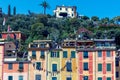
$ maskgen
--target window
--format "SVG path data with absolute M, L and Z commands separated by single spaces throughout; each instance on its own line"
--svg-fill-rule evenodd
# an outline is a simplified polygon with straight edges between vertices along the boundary
M 35 80 L 41 80 L 41 75 L 35 75 Z
M 66 80 L 72 80 L 72 78 L 71 77 L 67 77 Z
M 71 58 L 75 58 L 75 51 L 71 51 Z
M 102 71 L 102 64 L 100 62 L 98 65 L 98 71 Z
M 107 57 L 108 57 L 112 56 L 110 55 L 110 51 L 107 51 Z
M 23 80 L 23 76 L 19 76 L 19 80 Z
M 98 77 L 98 80 L 102 80 L 102 77 Z
M 102 57 L 102 51 L 98 51 L 98 57 Z
M 84 75 L 83 80 L 89 80 L 88 77 L 89 76 L 85 76 Z
M 73 14 L 72 15 L 73 17 Z
M 67 8 L 65 8 L 66 10 L 67 12 Z
M 19 69 L 22 70 L 23 68 L 23 63 L 21 61 L 19 64 Z
M 41 68 L 41 62 L 36 62 L 36 70 L 40 70 Z
M 109 62 L 107 65 L 107 71 L 111 71 L 111 64 Z
M 8 80 L 13 80 L 13 76 L 8 76 Z
M 111 80 L 111 77 L 107 77 L 107 80 Z
M 83 56 L 84 54 L 84 58 L 88 58 L 88 51 L 84 51 Z
M 36 51 L 32 51 L 32 57 L 36 57 Z
M 8 64 L 8 68 L 10 71 L 13 67 L 13 64 L 11 63 Z
M 67 58 L 67 51 L 63 51 L 63 58 Z
M 88 70 L 88 63 L 86 61 L 84 64 L 84 70 Z
M 116 78 L 120 77 L 119 76 L 119 72 L 116 72 Z
M 73 71 L 72 70 L 72 63 L 71 62 L 67 62 L 66 65 L 66 70 L 69 72 Z
M 107 47 L 111 45 L 110 44 L 109 42 L 105 42 L 105 46 Z
M 55 58 L 59 58 L 59 52 L 51 52 L 51 57 Z
M 45 48 L 45 44 L 43 43 L 41 43 L 40 46 L 40 48 Z
M 52 64 L 52 71 L 55 72 L 57 71 L 57 64 Z
M 57 80 L 57 77 L 52 77 L 52 80 Z
M 72 12 L 74 10 L 72 7 Z
M 119 67 L 119 61 L 116 61 L 116 67 Z
M 61 6 L 60 9 L 61 10 L 62 10 Z
M 41 56 L 44 56 L 45 55 L 43 50 L 42 52 L 41 50 Z

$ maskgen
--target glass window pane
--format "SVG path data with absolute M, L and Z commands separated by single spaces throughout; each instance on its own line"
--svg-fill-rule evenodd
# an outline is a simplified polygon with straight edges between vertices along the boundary
M 72 71 L 72 63 L 71 62 L 67 62 L 66 65 L 66 67 L 68 72 Z
M 111 77 L 107 77 L 107 80 L 111 80 Z
M 86 61 L 84 64 L 84 70 L 88 70 L 88 63 Z
M 8 80 L 13 80 L 13 76 L 8 76 Z
M 98 51 L 98 57 L 102 57 L 102 51 Z
M 57 80 L 57 77 L 52 77 L 52 80 Z
M 32 51 L 32 56 L 36 57 L 36 51 Z
M 10 71 L 13 67 L 13 64 L 11 63 L 8 64 L 8 68 Z
M 19 69 L 23 69 L 23 63 L 21 61 L 19 64 Z
M 83 79 L 84 80 L 88 80 L 88 76 L 84 76 Z
M 23 76 L 19 76 L 19 80 L 23 80 Z
M 57 71 L 57 64 L 52 64 L 52 71 Z
M 41 51 L 41 56 L 44 56 L 44 51 Z
M 67 77 L 67 79 L 65 80 L 72 80 L 72 78 L 71 77 Z
M 120 77 L 119 76 L 119 72 L 116 72 L 116 78 Z
M 98 77 L 98 80 L 102 80 L 102 77 Z
M 35 78 L 35 80 L 41 80 L 41 75 L 36 75 Z
M 84 58 L 88 58 L 88 51 L 84 51 L 83 56 L 84 54 Z
M 41 62 L 36 62 L 36 69 L 39 70 L 41 69 Z
M 107 51 L 107 57 L 110 57 L 111 56 L 110 51 Z

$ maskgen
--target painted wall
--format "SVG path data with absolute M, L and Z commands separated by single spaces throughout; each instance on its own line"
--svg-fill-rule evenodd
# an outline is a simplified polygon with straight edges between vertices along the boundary
M 4 45 L 2 44 L 0 44 L 0 80 L 4 80 L 2 79 L 3 75 L 3 61 L 4 49 Z
M 75 51 L 75 48 L 63 48 L 63 51 L 67 51 L 68 53 L 68 57 L 67 58 L 63 58 L 63 52 L 61 55 L 61 68 L 63 68 L 63 70 L 61 72 L 61 80 L 66 80 L 67 77 L 71 77 L 72 79 L 73 80 L 77 80 L 77 65 L 76 58 L 72 58 L 71 57 L 71 52 L 71 51 Z M 67 72 L 66 69 L 65 65 L 67 64 L 65 63 L 71 59 L 72 65 L 72 72 Z
M 115 70 L 115 54 L 116 56 L 115 51 L 110 51 L 111 55 L 111 57 L 107 57 L 106 55 L 106 51 L 104 49 L 102 52 L 102 56 L 100 59 L 98 56 L 98 52 L 96 52 L 96 62 L 95 60 L 96 64 L 96 70 L 95 68 L 96 72 L 96 75 L 97 73 L 96 78 L 97 80 L 98 77 L 102 77 L 104 79 L 102 80 L 106 80 L 107 77 L 111 77 L 112 80 L 116 80 L 115 76 L 116 78 L 115 73 L 116 75 Z M 103 72 L 98 72 L 98 63 L 101 63 L 103 68 L 102 71 Z M 108 67 L 106 66 L 108 62 L 109 63 L 111 64 L 111 71 L 108 72 L 106 69 Z
M 59 54 L 59 57 L 58 58 L 56 57 L 51 57 L 51 52 L 49 52 L 48 57 L 48 62 L 47 65 L 48 63 L 48 68 L 47 69 L 48 73 L 47 80 L 52 80 L 52 77 L 57 77 L 57 80 L 60 80 L 61 69 L 60 66 L 60 62 L 62 51 L 55 51 L 60 53 Z M 52 72 L 52 64 L 57 64 L 57 72 Z M 55 53 L 57 54 L 58 54 L 58 53 Z
M 28 63 L 24 63 L 23 65 L 24 69 L 23 67 L 23 72 L 19 72 L 18 69 L 19 71 L 19 64 L 17 63 L 13 63 L 13 69 L 11 70 L 8 69 L 8 63 L 4 63 L 3 74 L 3 80 L 8 80 L 8 76 L 13 76 L 13 80 L 18 80 L 19 76 L 23 76 L 23 78 L 24 80 L 28 80 Z
M 84 76 L 88 76 L 89 78 L 89 80 L 93 80 L 94 76 L 93 75 L 94 70 L 93 72 L 94 66 L 93 62 L 94 58 L 94 54 L 93 56 L 94 52 L 92 51 L 88 51 L 88 58 L 85 58 L 84 60 L 83 54 L 83 50 L 82 52 L 78 52 L 77 54 L 78 58 L 77 57 L 78 65 L 78 80 L 82 80 Z M 84 62 L 88 62 L 88 70 L 84 70 L 84 64 L 83 66 Z
M 21 33 L 19 32 L 9 32 L 10 33 L 7 32 L 3 33 L 2 34 L 2 39 L 7 39 L 8 34 L 11 38 L 14 38 L 14 33 L 15 33 L 16 37 L 16 39 L 21 39 Z
M 36 59 L 31 59 L 31 63 L 29 65 L 29 74 L 28 72 L 29 76 L 29 80 L 35 80 L 35 75 L 39 74 L 40 76 L 41 74 L 41 80 L 46 80 L 47 76 L 46 75 L 47 71 L 46 68 L 47 64 L 46 66 L 47 62 L 46 63 L 47 58 L 47 55 L 48 51 L 45 51 L 45 59 L 41 59 L 40 56 L 40 51 L 38 51 L 40 50 L 36 51 Z M 42 70 L 36 70 L 35 66 L 33 65 L 37 62 L 41 62 L 42 66 L 41 64 L 42 67 Z M 29 56 L 32 56 L 32 51 L 30 51 L 28 52 Z

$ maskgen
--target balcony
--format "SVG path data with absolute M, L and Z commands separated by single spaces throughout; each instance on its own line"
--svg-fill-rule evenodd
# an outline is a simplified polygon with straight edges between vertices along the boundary
M 4 61 L 16 61 L 17 59 L 17 57 L 15 56 L 4 56 Z
M 23 68 L 17 70 L 20 72 L 23 72 Z

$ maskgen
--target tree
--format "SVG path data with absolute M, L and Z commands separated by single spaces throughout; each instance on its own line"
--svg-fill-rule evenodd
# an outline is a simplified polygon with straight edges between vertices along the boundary
M 49 5 L 45 0 L 39 5 L 43 7 L 44 11 L 44 16 L 46 13 L 46 9 L 51 7 Z
M 12 6 L 8 5 L 8 16 L 11 16 L 11 7 Z
M 93 16 L 92 15 L 91 20 L 95 21 L 99 21 L 99 17 L 95 16 Z
M 16 7 L 14 7 L 13 10 L 13 15 L 16 15 Z

